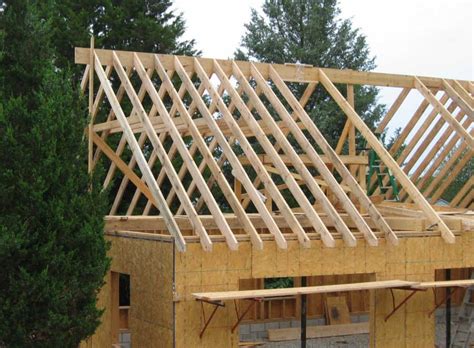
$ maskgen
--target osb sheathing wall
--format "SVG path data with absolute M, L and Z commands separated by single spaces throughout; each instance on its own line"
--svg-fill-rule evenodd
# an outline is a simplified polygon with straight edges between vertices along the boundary
M 111 275 L 110 271 L 106 276 L 104 280 L 104 284 L 102 288 L 99 293 L 97 307 L 104 310 L 101 318 L 101 322 L 100 326 L 93 336 L 85 341 L 81 342 L 79 348 L 110 347 L 112 343 L 111 336 L 111 298 L 110 293 Z
M 320 241 L 312 241 L 312 248 L 302 248 L 297 241 L 289 241 L 287 251 L 278 249 L 273 241 L 264 242 L 264 250 L 254 250 L 248 242 L 241 242 L 238 251 L 230 251 L 225 243 L 215 243 L 212 252 L 204 252 L 199 243 L 188 243 L 187 252 L 175 252 L 175 337 L 176 347 L 238 347 L 238 335 L 230 330 L 236 319 L 234 307 L 230 301 L 225 308 L 219 308 L 211 323 L 201 339 L 199 335 L 203 322 L 201 306 L 192 296 L 193 292 L 239 290 L 239 279 L 295 276 L 374 273 L 376 280 L 399 279 L 418 281 L 434 281 L 435 269 L 474 267 L 474 233 L 463 233 L 454 244 L 448 244 L 440 237 L 421 237 L 401 238 L 398 246 L 389 245 L 382 239 L 377 247 L 369 247 L 360 239 L 356 247 L 346 247 L 339 239 L 335 248 L 323 247 Z M 173 259 L 172 244 L 165 242 L 117 237 L 109 237 L 112 242 L 111 256 L 113 257 L 112 271 L 126 273 L 131 275 L 131 297 L 130 326 L 133 347 L 173 347 Z M 370 337 L 371 347 L 434 347 L 434 318 L 427 315 L 434 305 L 433 291 L 418 293 L 385 323 L 384 318 L 392 309 L 392 299 L 389 290 L 371 291 L 371 316 Z M 104 323 L 93 338 L 106 336 L 108 319 L 104 317 Z M 396 303 L 400 301 L 409 293 L 395 289 Z M 207 318 L 213 309 L 211 305 L 204 304 Z M 94 347 L 110 346 L 93 344 Z

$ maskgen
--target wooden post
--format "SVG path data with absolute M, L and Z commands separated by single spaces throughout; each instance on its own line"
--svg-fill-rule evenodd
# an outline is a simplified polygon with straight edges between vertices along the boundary
M 446 347 L 450 347 L 451 345 L 451 289 L 450 287 L 446 287 L 446 300 L 447 298 L 446 305 Z M 445 273 L 445 280 L 447 281 L 451 280 L 451 270 L 446 268 Z
M 94 99 L 94 43 L 94 36 L 91 36 L 90 43 L 90 57 L 89 68 L 89 100 L 88 107 L 89 115 L 90 119 L 88 127 L 88 172 L 91 173 L 93 168 L 93 146 L 92 133 L 93 131 L 92 126 L 93 120 L 92 116 Z
M 306 338 L 307 321 L 306 323 L 307 315 L 307 295 L 302 293 L 301 298 L 301 324 L 300 322 L 301 328 L 301 346 L 302 348 L 306 348 Z M 301 287 L 305 287 L 307 283 L 307 277 L 303 276 L 302 278 L 301 276 Z

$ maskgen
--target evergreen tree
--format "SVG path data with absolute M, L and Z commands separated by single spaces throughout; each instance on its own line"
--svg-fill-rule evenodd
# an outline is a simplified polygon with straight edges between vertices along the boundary
M 74 64 L 74 47 L 88 47 L 90 43 L 90 36 L 95 35 L 95 47 L 111 49 L 194 55 L 199 53 L 194 47 L 194 40 L 182 40 L 181 36 L 185 33 L 185 22 L 181 14 L 177 14 L 171 9 L 172 1 L 167 0 L 55 0 L 52 7 L 47 5 L 41 7 L 42 16 L 51 20 L 52 42 L 58 54 L 56 65 L 62 67 Z
M 33 1 L 25 0 L 3 1 L 0 16 L 2 38 L 0 80 L 0 165 L 0 261 L 2 268 L 0 275 L 0 347 L 77 347 L 80 341 L 91 335 L 99 324 L 101 312 L 96 306 L 96 298 L 109 265 L 106 255 L 107 244 L 103 237 L 104 198 L 87 173 L 86 144 L 83 133 L 87 120 L 85 103 L 72 86 L 70 75 L 65 71 L 59 71 L 53 64 L 54 51 L 50 47 L 50 28 L 47 22 L 40 20 Z
M 339 18 L 340 12 L 337 0 L 265 0 L 262 9 L 263 15 L 252 8 L 251 19 L 246 26 L 246 31 L 242 38 L 241 47 L 235 52 L 235 58 L 242 60 L 254 59 L 262 62 L 275 63 L 297 63 L 308 64 L 318 67 L 361 70 L 367 71 L 375 68 L 374 58 L 370 54 L 366 39 L 357 29 L 353 29 L 351 21 L 347 19 L 343 20 Z M 321 130 L 331 144 L 336 145 L 347 118 L 322 87 L 318 87 L 307 105 L 306 110 Z M 381 117 L 384 110 L 383 106 L 377 103 L 378 90 L 373 87 L 355 86 L 356 110 L 369 126 L 373 128 L 375 124 Z M 290 84 L 291 88 L 298 98 L 303 92 L 304 86 L 297 84 Z M 345 86 L 338 86 L 343 94 L 347 93 Z

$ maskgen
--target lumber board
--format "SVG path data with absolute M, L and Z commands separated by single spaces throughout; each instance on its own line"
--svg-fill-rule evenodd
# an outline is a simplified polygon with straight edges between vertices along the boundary
M 269 230 L 274 236 L 280 248 L 286 248 L 287 244 L 281 232 L 275 223 L 264 203 L 263 203 L 259 194 L 253 185 L 250 179 L 237 158 L 226 138 L 222 133 L 216 123 L 216 121 L 203 101 L 186 72 L 180 61 L 176 57 L 175 64 L 176 70 L 181 79 L 186 86 L 188 91 L 196 103 L 198 108 L 201 112 L 208 126 L 212 129 L 214 134 L 226 157 L 232 165 L 235 175 L 239 181 L 241 181 L 247 192 L 252 197 L 252 201 L 266 223 Z M 219 95 L 212 86 L 208 78 L 203 69 L 199 70 L 200 67 L 199 62 L 196 67 L 202 81 L 206 83 L 208 89 L 214 92 L 213 98 L 217 99 L 222 105 L 223 102 Z M 239 129 L 235 124 L 235 119 L 232 123 L 233 117 L 229 118 L 231 124 L 235 127 L 238 133 Z M 225 110 L 225 102 L 224 107 Z
M 252 102 L 255 106 L 265 123 L 272 129 L 272 133 L 277 141 L 278 146 L 282 148 L 291 159 L 293 166 L 297 169 L 300 174 L 300 179 L 304 181 L 308 186 L 312 193 L 321 203 L 325 209 L 326 213 L 332 218 L 339 231 L 344 235 L 346 243 L 350 246 L 354 246 L 356 243 L 355 239 L 348 228 L 344 224 L 316 181 L 293 148 L 282 131 L 278 127 L 272 117 L 256 94 L 256 93 L 247 80 L 243 75 L 237 65 L 233 64 L 234 69 L 233 73 L 241 84 Z M 279 174 L 283 178 L 302 208 L 313 222 L 315 230 L 322 234 L 322 238 L 326 245 L 333 245 L 334 241 L 326 227 L 300 188 L 294 177 L 280 157 L 277 151 L 267 138 L 261 129 L 257 138 L 262 141 L 268 155 L 272 157 L 273 164 L 278 167 Z M 244 105 L 243 101 L 232 93 L 236 100 L 240 101 L 241 111 L 247 118 L 249 125 L 258 133 L 258 127 L 250 111 Z M 223 74 L 222 70 L 217 69 L 219 77 L 224 80 L 231 91 L 233 90 L 228 79 Z M 260 86 L 262 89 L 268 86 Z
M 433 224 L 437 225 L 442 235 L 446 242 L 451 243 L 455 243 L 455 237 L 448 227 L 431 206 L 406 174 L 401 169 L 398 164 L 379 141 L 356 112 L 347 102 L 323 71 L 320 71 L 320 81 L 341 108 L 352 121 L 374 150 L 384 163 L 392 172 L 396 178 L 406 190 L 410 196 L 420 207 Z
M 176 239 L 178 251 L 185 251 L 186 247 L 186 243 L 169 208 L 166 203 L 162 193 L 156 182 L 143 154 L 126 119 L 125 115 L 108 80 L 102 67 L 99 59 L 96 54 L 94 67 L 102 86 L 104 86 L 104 90 L 116 116 L 120 121 L 129 145 L 131 147 L 141 171 L 145 177 L 146 182 L 161 213 L 165 219 L 166 224 L 172 234 Z
M 465 279 L 463 280 L 456 280 L 442 281 L 422 282 L 416 285 L 412 286 L 413 288 L 422 289 L 435 288 L 456 287 L 467 287 L 474 286 L 474 279 Z
M 361 323 L 333 325 L 309 326 L 306 328 L 307 339 L 319 338 L 343 336 L 350 335 L 365 334 L 369 334 L 369 322 L 363 322 Z M 283 329 L 269 329 L 268 332 L 269 341 L 279 341 L 296 340 L 300 338 L 300 328 L 285 328 Z
M 351 323 L 350 315 L 348 306 L 347 301 L 345 296 L 327 296 L 325 299 L 325 310 L 326 322 L 330 324 L 330 325 L 347 324 Z
M 415 77 L 415 85 L 418 90 L 424 97 L 440 114 L 446 121 L 448 123 L 455 129 L 459 136 L 463 138 L 471 149 L 474 149 L 474 139 L 468 132 L 453 116 L 435 97 L 423 83 L 419 78 Z
M 331 79 L 335 83 L 361 85 L 366 85 L 409 88 L 414 88 L 413 76 L 407 75 L 357 71 L 346 69 L 344 70 L 325 68 L 323 70 Z M 125 67 L 129 67 L 133 66 L 133 53 L 137 53 L 146 68 L 154 68 L 154 53 L 149 53 L 124 51 L 114 50 L 96 49 L 95 51 L 103 65 L 111 65 L 113 60 L 112 56 L 112 52 L 116 52 Z M 304 82 L 318 82 L 318 67 L 299 67 L 288 65 L 272 64 L 285 81 Z M 75 63 L 85 65 L 89 64 L 89 48 L 75 47 Z M 442 79 L 434 77 L 419 77 L 428 88 L 442 88 Z M 159 55 L 159 58 L 163 63 L 166 69 L 172 69 L 174 56 L 168 55 Z M 183 65 L 188 72 L 193 70 L 193 57 L 183 56 L 179 56 L 179 59 L 183 61 Z M 200 63 L 207 72 L 212 72 L 213 60 L 208 58 L 199 58 Z M 248 77 L 250 73 L 250 62 L 238 61 L 239 67 L 244 73 Z M 231 61 L 227 60 L 219 60 L 219 64 L 223 66 L 225 73 L 231 73 Z M 257 63 L 259 70 L 263 70 L 264 77 L 268 77 L 268 68 L 271 64 L 263 63 Z M 459 84 L 463 86 L 465 89 L 469 89 L 469 81 L 462 80 L 458 80 Z
M 165 106 L 155 89 L 150 79 L 140 61 L 137 55 L 135 55 L 135 66 L 146 89 L 155 106 L 160 112 L 172 138 L 188 170 L 196 182 L 199 189 L 211 213 L 216 220 L 220 230 L 226 238 L 230 249 L 236 250 L 239 245 L 228 225 L 217 203 L 199 170 L 174 124 L 171 116 L 167 111 Z M 178 108 L 180 108 L 180 113 L 186 118 L 191 119 L 191 117 L 187 112 L 183 105 L 179 104 L 181 101 L 170 81 L 168 76 L 165 72 L 164 74 L 159 74 L 173 99 L 174 103 L 178 103 Z M 202 138 L 199 136 L 201 148 L 209 151 Z M 212 154 L 204 152 L 204 156 L 207 155 L 207 160 L 212 159 Z M 181 178 L 174 171 L 178 181 L 181 182 Z M 159 139 L 154 132 L 152 138 Z M 179 195 L 179 190 L 175 192 Z M 164 156 L 168 157 L 165 152 Z M 186 192 L 185 196 L 189 197 Z
M 113 58 L 113 63 L 120 79 L 124 85 L 127 93 L 145 129 L 146 134 L 158 156 L 169 178 L 171 183 L 175 189 L 181 202 L 187 206 L 187 214 L 191 219 L 196 232 L 201 237 L 203 249 L 210 251 L 212 248 L 212 244 L 206 231 L 199 219 L 199 217 L 186 193 L 182 184 L 177 178 L 177 174 L 158 136 L 153 130 L 150 120 L 139 99 L 126 73 L 118 56 L 114 54 Z M 130 127 L 124 117 L 116 116 L 123 121 L 122 127 L 130 129 L 127 138 L 127 143 L 134 143 L 134 153 L 138 163 L 141 164 L 140 168 L 144 174 L 147 173 L 147 183 L 158 189 L 158 187 L 150 168 L 146 162 L 140 161 L 146 161 L 140 148 L 135 138 L 131 132 Z M 237 242 L 232 245 L 233 249 L 237 247 Z M 166 208 L 169 209 L 168 203 L 164 202 Z M 103 85 L 108 83 L 108 80 L 102 83 Z
M 370 245 L 377 245 L 378 241 L 372 230 L 361 217 L 359 213 L 352 202 L 343 190 L 329 169 L 322 162 L 319 155 L 299 128 L 295 126 L 295 122 L 273 91 L 269 86 L 255 66 L 252 66 L 252 76 L 256 77 L 258 82 L 262 87 L 267 98 L 274 101 L 274 107 L 277 107 L 277 111 L 289 128 L 301 147 L 312 160 L 315 166 L 323 177 L 331 186 L 332 191 L 340 201 L 345 210 L 351 217 L 357 225 L 358 229 L 363 233 Z M 279 90 L 292 107 L 298 117 L 308 130 L 319 146 L 326 155 L 330 157 L 334 165 L 343 179 L 351 189 L 353 194 L 358 198 L 361 204 L 366 204 L 369 210 L 374 211 L 373 207 L 367 197 L 358 184 L 357 180 L 352 176 L 347 167 L 343 165 L 338 156 L 329 144 L 301 105 L 275 70 L 270 66 L 270 75 Z M 380 226 L 389 234 L 390 228 L 386 225 Z M 396 237 L 392 234 L 390 240 L 396 243 Z
M 415 285 L 419 284 L 419 282 L 415 282 L 400 280 L 386 280 L 384 281 L 378 281 L 359 283 L 342 284 L 291 288 L 268 289 L 254 290 L 229 291 L 217 292 L 212 292 L 194 293 L 192 294 L 196 299 L 210 301 L 222 301 L 243 299 L 266 298 L 288 296 L 305 295 L 321 293 L 348 292 L 353 291 L 383 289 L 398 288 L 409 288 Z

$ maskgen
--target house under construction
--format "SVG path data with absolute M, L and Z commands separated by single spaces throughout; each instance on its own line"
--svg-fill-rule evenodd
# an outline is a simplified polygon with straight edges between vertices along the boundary
M 470 81 L 320 68 L 304 65 L 258 63 L 96 49 L 76 48 L 76 63 L 86 66 L 81 87 L 89 99 L 89 170 L 100 162 L 106 166 L 105 186 L 114 201 L 105 220 L 105 233 L 111 244 L 112 267 L 98 301 L 105 310 L 100 327 L 83 347 L 110 347 L 119 341 L 120 328 L 125 320 L 134 347 L 238 347 L 240 341 L 239 326 L 283 320 L 298 320 L 298 327 L 268 329 L 269 340 L 301 339 L 351 333 L 369 333 L 371 347 L 434 347 L 435 339 L 434 309 L 444 305 L 446 288 L 460 304 L 467 288 L 474 283 L 469 272 L 474 266 L 473 176 L 469 174 L 450 201 L 444 200 L 444 206 L 436 204 L 473 164 L 474 83 Z M 354 90 L 371 86 L 390 88 L 398 94 L 374 132 L 358 114 Z M 346 117 L 344 130 L 337 141 L 328 141 L 310 116 L 311 108 L 334 102 Z M 130 307 L 125 315 L 119 308 L 119 274 L 130 275 Z M 379 138 L 390 122 L 396 120 L 406 125 L 388 150 Z M 265 287 L 272 278 L 289 278 L 291 287 L 271 289 Z M 351 323 L 350 316 L 366 312 L 369 318 L 367 323 Z M 308 325 L 311 319 L 326 316 L 325 326 Z M 407 109 L 414 95 L 420 103 L 416 110 Z M 322 94 L 330 97 L 314 103 L 307 102 Z M 453 341 L 462 330 L 452 328 Z M 451 270 L 451 280 L 445 280 L 445 270 Z

